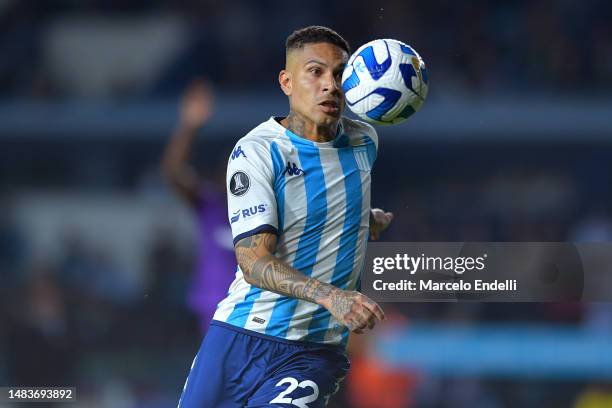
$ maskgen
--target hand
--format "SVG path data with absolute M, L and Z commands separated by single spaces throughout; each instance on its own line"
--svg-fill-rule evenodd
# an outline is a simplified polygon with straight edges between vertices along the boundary
M 370 232 L 372 240 L 378 240 L 381 232 L 387 229 L 393 219 L 393 214 L 390 212 L 385 212 L 380 209 L 376 208 L 371 210 L 370 219 Z
M 180 110 L 180 122 L 181 126 L 191 129 L 197 129 L 203 126 L 210 117 L 212 113 L 213 101 L 213 94 L 209 84 L 201 80 L 194 80 L 186 89 L 183 95 Z
M 378 304 L 359 292 L 342 290 L 334 287 L 329 296 L 323 304 L 339 322 L 349 328 L 349 330 L 358 334 L 364 333 L 368 329 L 372 329 L 375 325 L 377 321 L 383 321 L 385 317 L 383 310 Z

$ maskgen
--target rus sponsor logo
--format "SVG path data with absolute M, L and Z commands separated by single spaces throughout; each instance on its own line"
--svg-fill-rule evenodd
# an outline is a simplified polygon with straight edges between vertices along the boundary
M 240 220 L 240 218 L 245 219 L 253 216 L 257 214 L 265 213 L 267 209 L 267 205 L 263 203 L 253 206 L 252 206 L 232 212 L 230 219 L 230 223 L 232 224 Z
M 246 208 L 241 211 L 243 218 L 247 218 L 255 215 L 259 213 L 264 213 L 266 210 L 266 205 L 264 204 L 260 204 L 258 205 Z

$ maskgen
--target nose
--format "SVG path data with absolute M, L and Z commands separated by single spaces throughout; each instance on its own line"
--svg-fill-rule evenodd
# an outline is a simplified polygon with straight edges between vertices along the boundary
M 329 71 L 325 76 L 324 74 L 323 91 L 324 93 L 328 93 L 327 92 L 336 94 L 340 92 L 341 88 L 341 82 L 339 78 Z

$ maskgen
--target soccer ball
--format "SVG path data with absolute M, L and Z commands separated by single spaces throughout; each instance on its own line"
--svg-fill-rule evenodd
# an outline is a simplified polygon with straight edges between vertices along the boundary
M 345 95 L 346 102 L 351 111 L 366 121 L 376 124 L 396 124 L 405 120 L 421 108 L 427 96 L 428 90 L 428 75 L 424 62 L 414 49 L 400 41 L 389 39 L 379 39 L 367 43 L 360 47 L 349 59 L 342 76 L 342 85 Z

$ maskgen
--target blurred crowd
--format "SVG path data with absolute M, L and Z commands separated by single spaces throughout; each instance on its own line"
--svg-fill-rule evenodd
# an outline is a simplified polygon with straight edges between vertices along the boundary
M 275 80 L 284 59 L 283 39 L 296 28 L 312 24 L 329 25 L 345 36 L 354 48 L 376 37 L 397 38 L 414 46 L 429 65 L 438 89 L 454 89 L 468 93 L 505 91 L 513 93 L 559 91 L 606 93 L 612 84 L 612 5 L 604 0 L 571 1 L 537 0 L 448 2 L 444 1 L 371 1 L 332 2 L 320 0 L 305 3 L 298 1 L 259 1 L 255 3 L 243 0 L 225 2 L 206 0 L 138 0 L 122 1 L 100 0 L 56 0 L 43 2 L 32 0 L 3 0 L 0 7 L 0 96 L 35 98 L 62 98 L 76 96 L 134 97 L 177 94 L 194 75 L 204 75 L 220 85 L 240 89 L 267 89 Z
M 333 27 L 355 47 L 376 37 L 398 38 L 416 47 L 430 67 L 434 94 L 528 95 L 543 93 L 596 96 L 611 91 L 612 79 L 612 3 L 601 0 L 574 1 L 534 0 L 449 2 L 443 1 L 315 1 L 109 0 L 0 0 L 0 102 L 3 108 L 24 100 L 44 104 L 87 99 L 143 102 L 143 110 L 133 121 L 149 121 L 151 100 L 173 100 L 194 77 L 207 77 L 218 89 L 262 93 L 276 90 L 276 76 L 284 61 L 284 38 L 296 28 L 316 23 Z M 175 206 L 149 217 L 151 229 L 135 232 L 131 219 L 172 194 L 158 172 L 168 129 L 145 135 L 125 135 L 122 126 L 112 136 L 69 127 L 71 137 L 43 123 L 30 140 L 10 130 L 0 134 L 0 385 L 72 385 L 78 387 L 78 408 L 152 408 L 174 406 L 205 327 L 188 302 L 198 258 L 196 243 L 174 224 Z M 394 212 L 395 220 L 383 237 L 384 241 L 612 241 L 612 151 L 606 135 L 579 134 L 512 139 L 512 129 L 498 129 L 504 143 L 491 134 L 474 141 L 460 132 L 415 140 L 408 137 L 385 140 L 385 128 L 380 130 L 380 151 L 373 175 L 372 205 Z M 612 399 L 610 384 L 538 379 L 523 378 L 435 377 L 388 367 L 370 353 L 372 338 L 357 338 L 351 344 L 353 370 L 330 407 L 375 408 L 511 407 L 516 406 L 599 408 Z M 468 325 L 514 322 L 572 326 L 612 336 L 612 309 L 606 304 L 415 304 L 385 304 L 393 326 L 406 330 L 412 321 L 462 322 Z M 239 135 L 223 133 L 221 125 L 210 135 L 206 125 L 195 143 L 194 161 L 207 177 L 220 173 Z M 53 250 L 35 241 L 31 227 L 39 223 L 42 230 L 54 224 L 59 232 L 50 237 Z M 49 196 L 75 213 L 65 221 L 38 200 Z M 91 203 L 114 203 L 103 212 Z
M 115 254 L 105 251 L 105 240 L 90 241 L 76 229 L 62 238 L 61 251 L 53 256 L 32 258 L 30 244 L 13 221 L 5 219 L 0 223 L 0 270 L 3 282 L 0 295 L 0 385 L 77 386 L 79 407 L 166 407 L 175 405 L 194 348 L 198 344 L 201 334 L 196 317 L 186 305 L 186 294 L 193 263 L 192 251 L 183 249 L 170 231 L 157 231 L 146 244 L 146 262 L 147 275 L 141 287 L 132 293 L 126 274 L 117 273 L 121 266 Z

